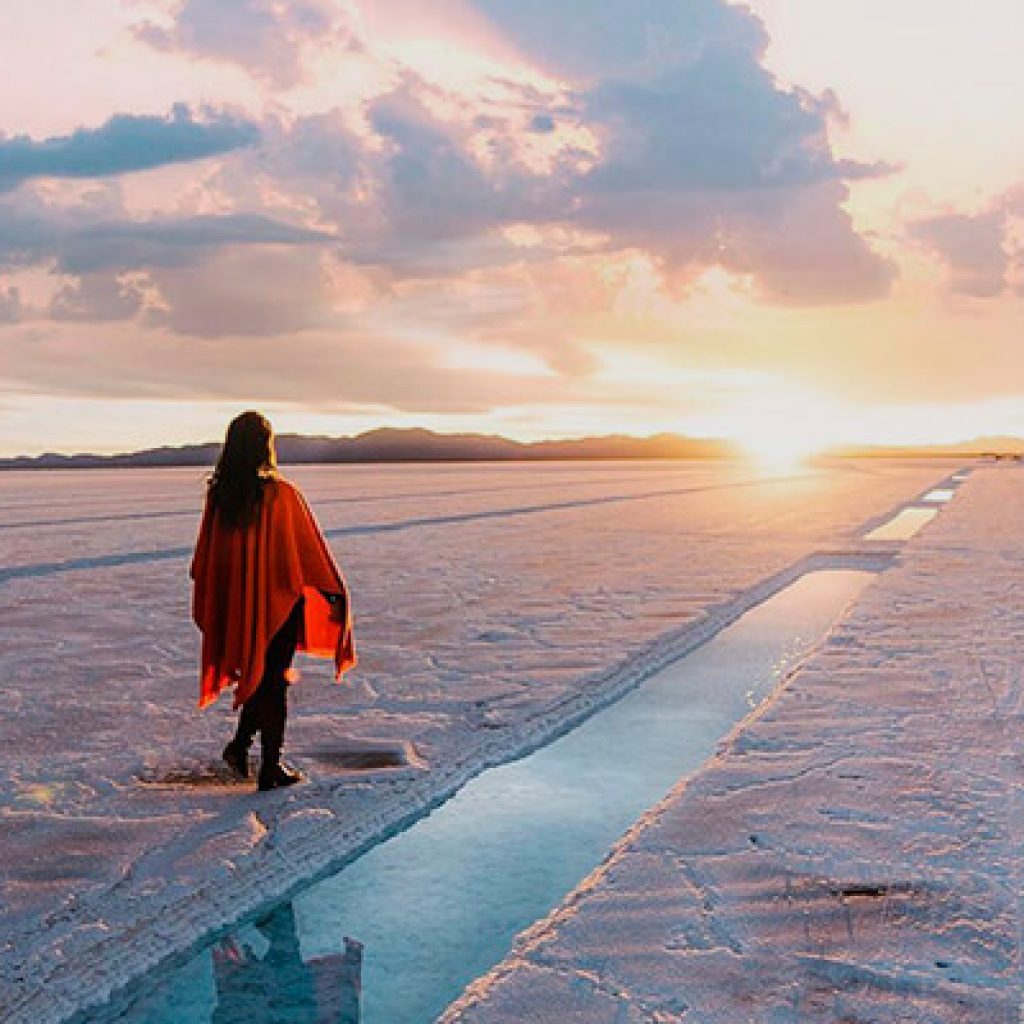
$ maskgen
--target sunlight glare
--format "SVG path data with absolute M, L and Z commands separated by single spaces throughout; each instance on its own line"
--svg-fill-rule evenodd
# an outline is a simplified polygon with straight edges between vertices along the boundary
M 798 468 L 808 458 L 821 449 L 812 438 L 795 433 L 773 432 L 739 439 L 747 453 L 766 471 L 785 471 Z
M 765 470 L 774 471 L 794 469 L 811 457 L 840 442 L 845 434 L 844 426 L 847 413 L 837 404 L 818 395 L 799 389 L 785 387 L 775 389 L 769 394 L 745 397 L 723 415 L 722 434 L 731 437 Z

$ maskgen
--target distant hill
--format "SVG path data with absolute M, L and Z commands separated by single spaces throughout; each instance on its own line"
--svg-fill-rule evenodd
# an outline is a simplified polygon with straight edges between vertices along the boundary
M 286 434 L 277 436 L 277 453 L 282 464 L 315 463 L 372 463 L 577 460 L 702 459 L 745 458 L 741 445 L 727 440 L 691 438 L 665 433 L 643 438 L 615 434 L 577 439 L 520 442 L 497 435 L 471 434 L 440 434 L 424 429 L 379 428 L 353 437 L 332 437 Z M 220 448 L 220 441 L 201 444 L 163 447 L 114 455 L 49 453 L 34 457 L 0 458 L 0 469 L 23 469 L 211 466 Z M 1024 438 L 990 437 L 962 443 L 932 446 L 849 446 L 822 453 L 828 457 L 857 458 L 967 457 L 1024 454 Z
M 443 462 L 632 459 L 710 459 L 739 457 L 742 453 L 734 443 L 713 439 L 693 439 L 670 434 L 641 438 L 618 435 L 578 439 L 520 442 L 496 435 L 470 434 L 440 434 L 424 429 L 379 428 L 353 437 L 322 437 L 285 434 L 276 436 L 278 459 L 285 464 L 312 463 Z M 0 459 L 0 469 L 210 466 L 215 461 L 221 442 L 158 448 L 114 455 L 49 453 L 38 456 Z
M 930 446 L 845 446 L 832 449 L 829 454 L 836 457 L 896 457 L 900 458 L 915 457 L 978 457 L 993 456 L 1004 457 L 1024 454 L 1024 439 L 1015 437 L 997 436 L 977 438 L 969 441 Z

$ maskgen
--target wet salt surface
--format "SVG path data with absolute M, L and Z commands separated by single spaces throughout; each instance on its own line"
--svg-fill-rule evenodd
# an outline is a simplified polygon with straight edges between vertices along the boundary
M 0 581 L 0 625 L 5 713 L 0 719 L 0 980 L 0 1017 L 14 1009 L 32 1024 L 58 1018 L 62 1000 L 88 999 L 150 957 L 195 941 L 205 923 L 255 906 L 303 878 L 332 835 L 370 836 L 439 774 L 468 771 L 498 745 L 602 686 L 610 670 L 636 664 L 663 636 L 699 623 L 720 606 L 814 551 L 856 544 L 863 524 L 948 478 L 950 463 L 868 461 L 819 467 L 780 479 L 735 464 L 567 464 L 536 466 L 299 467 L 290 473 L 309 495 L 353 587 L 362 662 L 350 689 L 329 685 L 329 666 L 307 661 L 293 694 L 286 753 L 312 782 L 270 799 L 206 781 L 234 721 L 226 700 L 203 714 L 195 709 L 197 638 L 189 619 L 187 555 L 43 573 Z M 0 569 L 175 548 L 189 551 L 198 517 L 202 473 L 190 470 L 0 474 L 0 503 L 9 522 L 174 512 L 193 507 L 195 515 L 0 529 Z M 365 743 L 410 744 L 421 764 L 363 772 L 323 752 L 347 752 Z M 429 518 L 435 521 L 388 532 L 339 532 Z M 273 851 L 284 838 L 302 853 L 278 866 Z
M 711 754 L 729 729 L 758 704 L 811 648 L 874 576 L 868 572 L 822 571 L 809 574 L 735 622 L 701 648 L 661 672 L 568 734 L 521 760 L 484 772 L 428 817 L 258 921 L 221 939 L 136 1001 L 128 1013 L 102 1018 L 144 1024 L 257 1024 L 284 1019 L 300 1024 L 342 1020 L 367 1024 L 427 1024 L 467 985 L 504 955 L 516 933 L 549 911 L 594 866 L 631 823 Z

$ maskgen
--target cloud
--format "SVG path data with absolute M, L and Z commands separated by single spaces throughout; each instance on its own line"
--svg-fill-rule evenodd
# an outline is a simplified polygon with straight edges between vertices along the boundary
M 329 41 L 351 51 L 359 45 L 351 26 L 347 10 L 327 0 L 185 0 L 177 8 L 169 26 L 147 22 L 136 29 L 136 36 L 158 50 L 187 53 L 203 58 L 234 63 L 277 86 L 285 87 L 297 84 L 304 76 L 302 62 L 303 52 L 307 47 Z
M 523 56 L 555 74 L 576 79 L 575 116 L 600 139 L 600 157 L 565 186 L 562 216 L 588 230 L 608 233 L 610 246 L 639 245 L 663 260 L 669 272 L 719 263 L 754 274 L 769 297 L 786 302 L 862 301 L 886 295 L 896 271 L 860 238 L 841 206 L 847 194 L 841 182 L 890 173 L 891 166 L 835 159 L 828 141 L 827 126 L 836 109 L 835 95 L 783 88 L 761 64 L 767 39 L 762 24 L 748 9 L 713 0 L 683 4 L 662 0 L 605 0 L 598 9 L 586 0 L 479 0 L 478 7 L 521 47 Z
M 377 201 L 390 235 L 395 239 L 410 238 L 413 242 L 467 237 L 485 232 L 507 220 L 523 216 L 522 176 L 514 172 L 504 175 L 500 169 L 489 173 L 470 152 L 474 127 L 454 120 L 444 121 L 428 108 L 429 88 L 415 76 L 407 75 L 396 89 L 371 103 L 367 112 L 369 125 L 383 146 L 371 163 Z
M 55 321 L 112 321 L 143 318 L 141 322 L 204 337 L 247 333 L 259 335 L 296 330 L 326 322 L 329 287 L 320 268 L 321 254 L 338 246 L 335 235 L 298 226 L 257 214 L 190 215 L 133 220 L 125 216 L 93 221 L 93 204 L 61 208 L 24 202 L 0 204 L 0 266 L 10 269 L 41 266 L 71 279 L 58 286 L 46 313 Z M 0 316 L 9 323 L 21 307 L 9 296 Z M 114 204 L 100 204 L 101 213 L 118 212 Z
M 807 306 L 867 302 L 887 293 L 896 268 L 875 254 L 855 230 L 842 204 L 847 195 L 846 185 L 834 181 L 775 190 L 738 191 L 710 196 L 703 192 L 665 197 L 659 204 L 638 204 L 633 213 L 615 197 L 609 204 L 591 204 L 588 223 L 612 226 L 617 237 L 653 255 L 668 278 L 683 290 L 709 266 L 720 266 L 735 273 L 753 277 L 761 293 L 778 304 Z
M 950 272 L 949 287 L 955 293 L 978 298 L 989 298 L 1002 294 L 1006 288 L 1011 262 L 1003 243 L 1009 209 L 1005 203 L 999 203 L 994 209 L 976 215 L 953 213 L 930 217 L 914 222 L 910 227 L 911 236 L 923 242 L 942 258 Z
M 445 366 L 430 346 L 397 342 L 384 334 L 353 327 L 280 336 L 222 337 L 213 344 L 165 331 L 152 331 L 141 345 L 136 324 L 110 324 L 98 335 L 85 324 L 67 323 L 58 330 L 10 328 L 4 340 L 4 376 L 9 392 L 118 399 L 225 400 L 240 403 L 293 402 L 310 411 L 345 411 L 389 408 L 409 413 L 482 414 L 497 406 L 517 404 L 525 393 L 538 403 L 566 397 L 565 387 L 557 378 Z
M 24 181 L 42 177 L 79 179 L 107 177 L 210 157 L 253 145 L 259 137 L 255 124 L 225 113 L 206 112 L 199 120 L 187 106 L 178 104 L 167 117 L 145 115 L 115 114 L 98 128 L 81 128 L 70 134 L 38 141 L 22 136 L 0 140 L 0 192 L 12 190 Z
M 28 209 L 10 204 L 0 207 L 0 267 L 30 266 L 50 263 L 58 272 L 72 274 L 195 265 L 204 262 L 215 252 L 226 247 L 271 245 L 300 246 L 333 241 L 333 235 L 289 224 L 258 214 L 244 213 L 151 218 L 146 220 L 119 219 L 91 221 L 89 208 L 60 210 L 37 206 Z
M 227 247 L 276 246 L 301 246 L 332 241 L 333 235 L 289 224 L 258 214 L 238 213 L 234 214 L 185 216 L 176 218 L 156 218 L 145 221 L 122 221 L 102 222 L 84 227 L 64 239 L 64 246 L 58 262 L 60 269 L 71 272 L 116 268 L 170 267 L 194 265 L 207 259 L 211 253 Z
M 584 0 L 479 3 L 480 9 L 521 48 L 523 60 L 538 64 L 565 83 L 561 95 L 502 82 L 510 100 L 505 108 L 446 92 L 409 71 L 365 108 L 367 136 L 336 115 L 307 116 L 276 132 L 262 166 L 283 190 L 300 188 L 343 233 L 349 258 L 385 268 L 397 278 L 453 276 L 486 265 L 523 258 L 500 238 L 507 225 L 568 226 L 590 237 L 601 236 L 609 253 L 640 247 L 658 260 L 669 277 L 682 280 L 716 264 L 753 276 L 765 296 L 782 303 L 862 302 L 885 296 L 897 271 L 858 234 L 844 207 L 847 181 L 886 174 L 892 167 L 835 158 L 826 129 L 838 112 L 836 97 L 781 87 L 760 62 L 766 40 L 762 24 L 748 10 L 716 0 L 680 4 L 664 0 L 607 0 L 598 9 Z M 565 247 L 550 246 L 546 255 L 553 261 L 564 257 Z M 531 147 L 546 146 L 539 165 Z
M 349 258 L 391 270 L 397 278 L 453 276 L 470 269 L 522 256 L 500 238 L 500 230 L 508 223 L 558 221 L 568 216 L 562 171 L 538 175 L 517 159 L 514 136 L 524 136 L 524 120 L 519 110 L 503 117 L 481 117 L 472 107 L 443 115 L 436 108 L 454 99 L 409 71 L 401 76 L 394 87 L 365 104 L 365 125 L 360 132 L 338 111 L 296 118 L 291 124 L 268 129 L 259 171 L 273 188 L 315 203 L 319 220 L 335 224 Z M 231 173 L 232 188 L 241 172 L 237 167 Z
M 280 335 L 327 325 L 334 319 L 331 284 L 319 250 L 312 248 L 299 252 L 283 247 L 229 248 L 201 266 L 161 267 L 148 276 L 160 296 L 161 306 L 148 314 L 148 322 L 183 335 L 210 338 L 233 336 L 262 337 Z
M 13 285 L 5 285 L 0 281 L 0 325 L 4 325 L 18 323 L 22 318 L 24 310 L 20 289 Z
M 715 263 L 752 276 L 768 297 L 788 304 L 870 300 L 886 293 L 895 271 L 858 234 L 844 209 L 846 180 L 886 173 L 887 167 L 835 159 L 828 142 L 827 122 L 836 113 L 836 97 L 781 87 L 763 67 L 764 26 L 746 9 L 715 0 L 680 4 L 664 0 L 607 0 L 598 11 L 582 0 L 557 3 L 481 1 L 482 10 L 521 48 L 524 58 L 553 72 L 565 86 L 557 92 L 503 82 L 505 104 L 447 91 L 406 70 L 391 89 L 366 103 L 362 120 L 336 110 L 263 122 L 260 150 L 221 171 L 218 204 L 233 203 L 237 212 L 210 217 L 196 214 L 138 222 L 116 217 L 65 226 L 18 215 L 0 225 L 0 265 L 52 261 L 62 273 L 191 267 L 230 246 L 337 243 L 351 262 L 375 266 L 394 279 L 456 278 L 477 268 L 521 262 L 525 255 L 502 236 L 508 225 L 562 226 L 602 241 L 609 254 L 640 247 L 658 261 L 669 278 L 682 282 Z M 164 44 L 270 61 L 273 38 L 292 49 L 336 25 L 326 5 L 240 0 L 189 0 L 178 7 Z M 313 210 L 318 223 L 334 225 L 334 233 L 289 227 L 260 212 L 270 194 L 281 208 Z M 530 259 L 562 259 L 573 242 L 534 246 Z M 182 127 L 199 124 L 184 113 Z
M 476 7 L 519 46 L 524 56 L 550 72 L 588 84 L 599 80 L 641 78 L 690 63 L 711 47 L 725 47 L 759 59 L 769 39 L 761 22 L 746 8 L 714 0 L 687 0 L 686 4 L 667 0 L 605 0 L 598 6 L 587 0 L 477 0 Z
M 809 96 L 780 90 L 751 54 L 729 49 L 705 51 L 698 59 L 648 80 L 609 80 L 598 83 L 584 96 L 583 109 L 588 122 L 600 125 L 607 143 L 603 157 L 587 175 L 587 189 L 606 192 L 670 192 L 688 190 L 727 192 L 816 184 L 826 180 L 868 176 L 882 169 L 850 163 L 838 164 L 829 150 L 821 108 Z
M 267 134 L 268 145 L 259 169 L 282 191 L 297 193 L 316 204 L 320 220 L 336 224 L 349 255 L 354 259 L 393 268 L 398 277 L 450 275 L 501 259 L 522 257 L 499 239 L 502 229 L 512 223 L 558 223 L 571 217 L 572 199 L 570 185 L 580 153 L 576 143 L 559 137 L 557 126 L 538 132 L 529 127 L 534 113 L 517 107 L 483 114 L 475 103 L 434 86 L 408 70 L 400 75 L 393 87 L 365 103 L 365 124 L 357 128 L 337 111 L 302 117 Z M 543 168 L 531 167 L 522 149 L 538 136 L 543 136 L 546 154 Z
M 85 275 L 74 282 L 63 285 L 55 294 L 49 308 L 49 317 L 56 321 L 102 322 L 134 319 L 141 311 L 144 301 L 144 293 L 136 282 L 111 273 Z
M 0 269 L 42 268 L 68 279 L 59 285 L 46 311 L 51 319 L 64 322 L 138 319 L 141 327 L 158 327 L 194 337 L 263 336 L 288 333 L 337 322 L 337 311 L 359 305 L 377 286 L 340 258 L 341 238 L 332 232 L 317 230 L 254 213 L 177 215 L 135 220 L 110 196 L 69 206 L 54 206 L 29 193 L 0 203 Z

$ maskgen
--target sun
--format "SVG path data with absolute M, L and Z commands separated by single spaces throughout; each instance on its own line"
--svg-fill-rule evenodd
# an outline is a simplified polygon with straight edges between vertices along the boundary
M 781 471 L 796 469 L 808 459 L 822 450 L 823 446 L 812 437 L 783 431 L 776 433 L 761 431 L 754 435 L 737 439 L 750 457 L 766 470 Z
M 843 434 L 845 410 L 821 396 L 806 391 L 781 388 L 736 402 L 723 419 L 723 434 L 733 439 L 757 464 L 770 471 L 791 470 L 838 442 Z

